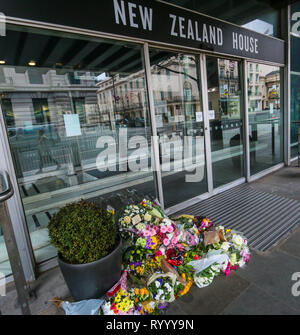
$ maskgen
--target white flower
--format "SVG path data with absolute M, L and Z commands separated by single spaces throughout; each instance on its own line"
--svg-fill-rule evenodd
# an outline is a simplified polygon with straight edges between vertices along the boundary
M 170 287 L 169 283 L 167 283 L 164 285 L 165 287 L 168 291 L 169 292 L 173 291 L 172 290 L 171 285 Z
M 221 245 L 221 249 L 225 251 L 227 251 L 230 247 L 230 243 L 228 242 L 223 242 Z
M 213 265 L 211 266 L 211 270 L 215 272 L 220 272 L 220 265 L 218 264 Z
M 150 302 L 148 305 L 148 306 L 150 309 L 154 309 L 155 307 L 155 302 Z
M 245 263 L 242 258 L 238 263 L 239 268 L 240 267 L 242 267 L 246 264 Z
M 174 235 L 174 233 L 168 233 L 166 234 L 168 239 L 171 241 Z
M 222 226 L 218 226 L 217 228 L 218 230 L 222 230 L 225 231 L 225 228 Z
M 158 290 L 158 295 L 163 295 L 164 293 L 165 292 L 161 289 Z
M 147 215 L 146 213 L 144 217 L 145 221 L 151 221 L 152 217 L 151 215 L 147 213 Z
M 159 288 L 161 284 L 160 283 L 159 281 L 155 281 L 155 284 L 157 288 Z
M 114 315 L 114 313 L 111 309 L 110 310 L 111 306 L 110 302 L 105 302 L 107 303 L 104 303 L 101 307 L 103 311 L 104 314 L 107 315 Z
M 140 230 L 144 230 L 146 226 L 144 225 L 146 224 L 140 223 L 136 226 L 136 229 Z
M 239 235 L 237 235 L 235 234 L 232 239 L 232 241 L 236 249 L 240 250 L 244 243 L 244 239 Z

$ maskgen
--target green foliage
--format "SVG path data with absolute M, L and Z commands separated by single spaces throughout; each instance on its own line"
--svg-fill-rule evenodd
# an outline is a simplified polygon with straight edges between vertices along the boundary
M 99 208 L 93 203 L 81 201 L 76 203 L 71 203 L 60 209 L 58 213 L 53 216 L 48 225 L 50 240 L 51 244 L 55 246 L 63 260 L 72 264 L 84 264 L 99 260 L 112 252 L 116 247 L 119 242 L 119 237 L 113 214 L 106 210 Z
M 186 264 L 185 265 L 181 265 L 177 267 L 177 273 L 178 271 L 179 275 L 182 275 L 184 273 L 186 273 L 188 277 L 191 277 L 192 278 L 195 271 L 193 267 L 193 266 Z

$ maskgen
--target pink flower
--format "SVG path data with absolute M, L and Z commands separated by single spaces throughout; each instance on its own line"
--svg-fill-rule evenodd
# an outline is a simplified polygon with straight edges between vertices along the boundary
M 244 252 L 242 252 L 241 255 L 243 257 L 243 261 L 246 263 L 248 263 L 250 259 L 250 253 Z
M 150 235 L 150 231 L 149 230 L 145 230 L 144 233 L 144 237 L 149 237 Z
M 172 226 L 168 226 L 167 229 L 168 233 L 173 233 L 174 229 Z
M 179 244 L 179 242 L 176 246 L 179 251 L 183 251 L 185 248 L 183 244 Z
M 166 226 L 162 226 L 164 227 L 161 227 L 161 231 L 162 233 L 166 233 L 168 230 Z
M 166 237 L 163 241 L 163 243 L 166 247 L 170 245 L 170 240 L 167 238 Z
M 156 257 L 162 256 L 162 253 L 159 249 L 155 254 Z
M 177 237 L 174 237 L 172 241 L 173 244 L 177 244 L 179 241 Z
M 152 228 L 150 231 L 150 235 L 152 236 L 156 235 L 156 233 L 155 229 Z
M 226 269 L 224 272 L 226 276 L 229 276 L 231 272 L 231 265 L 229 261 Z

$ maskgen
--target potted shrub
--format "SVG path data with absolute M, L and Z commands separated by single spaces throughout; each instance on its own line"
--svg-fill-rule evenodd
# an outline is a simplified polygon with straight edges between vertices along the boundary
M 50 221 L 48 226 L 50 239 L 51 244 L 57 248 L 58 252 L 58 262 L 67 285 L 75 301 L 99 298 L 103 295 L 120 279 L 122 258 L 122 246 L 113 214 L 109 211 L 99 208 L 94 203 L 83 201 L 69 204 L 59 210 Z

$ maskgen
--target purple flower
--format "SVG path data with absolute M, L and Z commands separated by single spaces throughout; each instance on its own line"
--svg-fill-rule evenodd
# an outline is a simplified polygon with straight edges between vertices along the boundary
M 195 236 L 188 232 L 186 232 L 185 231 L 184 236 L 189 246 L 194 246 L 198 244 Z
M 163 303 L 158 305 L 159 310 L 162 310 L 166 308 L 168 304 L 167 303 Z
M 160 278 L 156 280 L 161 284 L 162 286 L 164 282 L 165 281 L 161 278 Z

